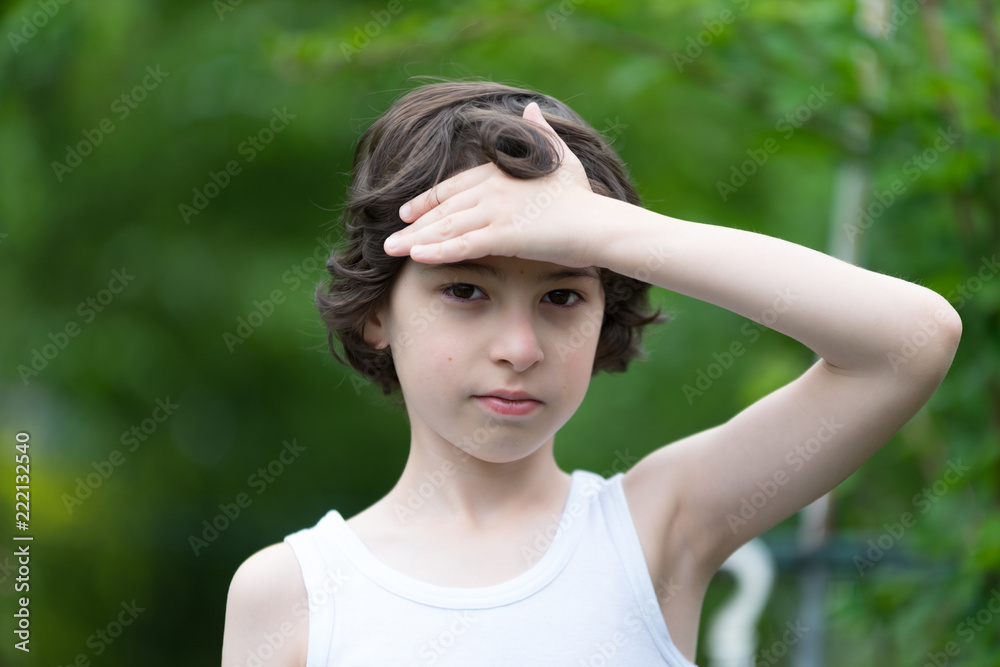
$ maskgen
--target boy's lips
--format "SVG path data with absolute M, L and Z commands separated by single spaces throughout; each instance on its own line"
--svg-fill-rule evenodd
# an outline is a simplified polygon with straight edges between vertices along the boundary
M 522 417 L 542 408 L 542 402 L 535 398 L 526 398 L 510 399 L 492 394 L 488 394 L 484 396 L 473 396 L 480 405 L 494 413 L 510 417 Z M 523 392 L 507 392 L 508 396 L 531 396 Z
M 510 401 L 532 401 L 541 402 L 540 400 L 528 393 L 520 390 L 512 390 L 496 389 L 477 396 L 475 397 L 494 397 L 504 399 Z

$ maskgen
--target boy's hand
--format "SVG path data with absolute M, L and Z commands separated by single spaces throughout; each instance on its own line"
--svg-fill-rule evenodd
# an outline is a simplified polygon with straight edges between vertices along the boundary
M 384 246 L 387 254 L 395 256 L 409 255 L 413 260 L 428 263 L 448 263 L 490 255 L 514 257 L 575 267 L 596 265 L 589 253 L 593 229 L 588 222 L 594 196 L 582 164 L 565 143 L 544 119 L 537 104 L 532 102 L 525 109 L 522 118 L 539 126 L 548 136 L 556 154 L 562 156 L 562 163 L 555 172 L 538 179 L 519 179 L 506 175 L 493 163 L 484 164 L 451 177 L 402 206 L 399 217 L 410 226 L 388 237 Z

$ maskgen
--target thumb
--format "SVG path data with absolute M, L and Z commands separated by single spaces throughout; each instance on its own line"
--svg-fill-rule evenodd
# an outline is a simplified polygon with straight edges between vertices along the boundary
M 578 182 L 588 190 L 592 190 L 585 169 L 579 159 L 553 128 L 549 125 L 543 116 L 539 106 L 536 102 L 531 102 L 526 106 L 522 115 L 523 119 L 537 126 L 548 135 L 550 143 L 554 150 L 554 157 L 561 162 L 561 168 L 567 169 L 572 178 Z
M 548 135 L 550 142 L 555 150 L 555 155 L 557 159 L 563 158 L 569 151 L 568 147 L 563 141 L 552 127 L 548 124 L 543 115 L 537 102 L 531 102 L 525 108 L 522 116 L 524 120 L 528 121 L 538 126 Z
M 523 118 L 537 124 L 549 127 L 542 114 L 539 105 L 535 102 L 530 102 L 525 108 L 523 114 Z

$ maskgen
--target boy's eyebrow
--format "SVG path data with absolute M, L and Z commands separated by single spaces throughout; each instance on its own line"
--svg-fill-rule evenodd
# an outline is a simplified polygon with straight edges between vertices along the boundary
M 501 283 L 506 283 L 508 279 L 506 273 L 493 266 L 468 260 L 458 262 L 439 264 L 422 264 L 419 268 L 428 273 L 442 273 L 453 270 L 465 270 L 494 279 Z M 585 278 L 600 279 L 597 269 L 593 267 L 579 268 L 569 267 L 538 276 L 535 285 L 571 278 Z

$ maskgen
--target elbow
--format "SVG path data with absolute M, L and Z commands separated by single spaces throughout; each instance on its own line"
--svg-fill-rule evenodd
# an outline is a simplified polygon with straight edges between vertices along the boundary
M 943 297 L 936 293 L 932 292 L 929 300 L 928 315 L 933 317 L 934 322 L 938 325 L 940 333 L 936 336 L 935 347 L 938 354 L 942 358 L 945 365 L 944 371 L 950 366 L 956 352 L 962 336 L 963 324 L 960 316 L 955 308 Z
M 909 327 L 903 332 L 902 339 L 897 347 L 888 353 L 888 361 L 895 375 L 906 373 L 924 378 L 938 385 L 950 367 L 962 336 L 962 321 L 957 311 L 944 297 L 930 290 L 925 290 L 925 296 L 909 320 Z
M 953 358 L 960 342 L 963 330 L 963 324 L 960 316 L 955 308 L 945 302 L 948 315 L 948 327 L 946 333 L 946 341 L 949 347 L 950 352 L 949 361 Z

